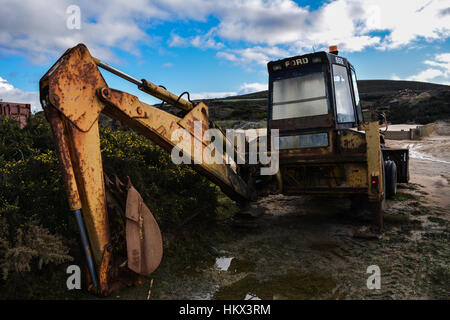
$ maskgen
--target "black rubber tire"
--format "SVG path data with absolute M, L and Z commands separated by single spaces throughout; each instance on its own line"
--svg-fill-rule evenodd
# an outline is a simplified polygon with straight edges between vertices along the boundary
M 391 199 L 396 195 L 397 189 L 397 168 L 395 162 L 390 160 L 386 160 L 388 161 L 385 161 L 385 180 L 386 184 L 385 186 L 386 194 L 386 198 Z

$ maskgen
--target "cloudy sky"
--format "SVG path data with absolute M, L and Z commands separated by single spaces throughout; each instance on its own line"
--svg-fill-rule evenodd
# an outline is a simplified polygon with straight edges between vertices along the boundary
M 162 84 L 174 93 L 189 91 L 194 98 L 219 97 L 267 89 L 266 63 L 271 60 L 315 51 L 326 50 L 330 44 L 338 44 L 342 56 L 348 57 L 355 66 L 360 79 L 401 79 L 450 84 L 450 2 L 446 0 L 330 0 L 323 1 L 297 0 L 90 0 L 0 0 L 0 97 L 3 101 L 32 102 L 34 111 L 40 109 L 37 92 L 39 79 L 59 56 L 68 48 L 82 42 L 86 44 L 93 55 L 139 78 L 145 78 L 157 84 Z M 109 86 L 136 94 L 144 101 L 151 103 L 158 101 L 147 97 L 127 83 L 105 74 Z M 76 20 L 77 8 L 80 12 L 79 29 Z

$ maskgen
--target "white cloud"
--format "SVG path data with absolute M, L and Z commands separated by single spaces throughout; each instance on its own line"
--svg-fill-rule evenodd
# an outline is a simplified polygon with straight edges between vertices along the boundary
M 168 42 L 168 45 L 171 47 L 185 47 L 189 45 L 189 44 L 188 40 L 172 32 L 171 37 Z
M 283 45 L 300 51 L 305 49 L 309 50 L 313 47 L 326 47 L 330 44 L 336 44 L 346 51 L 360 51 L 368 47 L 373 47 L 381 49 L 391 49 L 405 46 L 417 40 L 425 39 L 429 41 L 444 39 L 450 36 L 450 18 L 448 0 L 436 0 L 425 2 L 421 0 L 367 0 L 363 2 L 358 0 L 340 0 L 328 1 L 316 10 L 312 10 L 308 7 L 302 7 L 290 0 L 276 0 L 268 1 L 262 0 L 240 1 L 217 0 L 212 3 L 207 1 L 195 0 L 188 0 L 178 1 L 172 0 L 170 8 L 174 8 L 176 2 L 179 8 L 178 15 L 189 19 L 204 20 L 210 15 L 217 17 L 219 21 L 218 25 L 214 27 L 219 37 L 231 41 L 244 41 L 251 45 L 266 45 L 270 46 Z
M 76 5 L 80 6 L 82 18 L 81 30 L 70 30 L 66 28 L 66 9 L 74 0 L 0 0 L 2 15 L 0 22 L 0 52 L 24 55 L 33 62 L 39 63 L 58 56 L 66 49 L 80 42 L 85 42 L 94 54 L 107 60 L 116 58 L 113 50 L 118 49 L 139 55 L 139 45 L 156 41 L 150 29 L 153 25 L 166 21 L 182 20 L 186 22 L 190 20 L 205 22 L 211 17 L 219 22 L 208 31 L 184 38 L 173 32 L 168 42 L 169 46 L 192 46 L 205 49 L 210 48 L 227 52 L 229 57 L 246 58 L 239 52 L 229 52 L 225 50 L 226 42 L 243 41 L 247 47 L 282 47 L 297 54 L 316 48 L 325 48 L 331 44 L 338 44 L 342 51 L 361 51 L 368 47 L 387 49 L 402 47 L 422 38 L 430 41 L 446 39 L 450 36 L 450 18 L 448 0 L 436 0 L 425 2 L 421 0 L 329 0 L 316 10 L 301 6 L 291 0 L 143 0 L 122 1 L 118 0 L 77 0 Z M 250 61 L 256 60 L 249 56 Z
M 215 55 L 217 55 L 217 57 L 225 59 L 230 61 L 237 62 L 240 60 L 237 55 L 229 52 L 219 52 Z
M 284 44 L 295 45 L 301 48 L 309 48 L 313 46 L 326 46 L 330 44 L 338 44 L 343 49 L 350 51 L 359 51 L 370 46 L 384 48 L 394 48 L 406 45 L 417 39 L 423 38 L 433 40 L 450 36 L 450 15 L 442 15 L 449 6 L 447 0 L 439 0 L 429 1 L 425 7 L 423 0 L 367 0 L 363 2 L 358 0 L 338 0 L 327 2 L 316 11 L 307 10 L 298 6 L 292 1 L 281 1 L 249 1 L 233 14 L 224 16 L 219 27 L 219 34 L 227 38 L 243 40 L 253 43 L 266 43 L 271 45 Z M 380 36 L 371 35 L 375 31 L 384 31 L 388 33 L 382 40 Z
M 153 40 L 143 29 L 151 23 L 150 19 L 154 17 L 167 18 L 168 14 L 154 6 L 151 1 L 137 0 L 130 1 L 106 0 L 95 1 L 83 0 L 75 1 L 81 9 L 81 29 L 68 29 L 65 21 L 70 17 L 66 12 L 67 7 L 74 2 L 70 0 L 47 0 L 43 1 L 27 0 L 23 1 L 7 0 L 1 0 L 2 15 L 0 21 L 0 52 L 8 54 L 24 55 L 33 63 L 47 63 L 49 58 L 53 58 L 61 54 L 68 48 L 82 42 L 88 45 L 93 54 L 108 60 L 116 59 L 112 49 L 117 48 L 139 55 L 137 43 L 148 43 Z
M 424 39 L 428 41 L 444 40 L 450 36 L 450 18 L 447 0 L 433 0 L 426 3 L 422 0 L 367 0 L 363 2 L 358 0 L 340 0 L 328 1 L 315 11 L 307 7 L 302 7 L 290 0 L 278 0 L 266 1 L 262 0 L 238 1 L 218 0 L 211 6 L 209 2 L 197 0 L 185 0 L 181 6 L 181 12 L 189 6 L 188 12 L 198 11 L 197 20 L 205 20 L 208 15 L 216 16 L 219 21 L 218 25 L 213 27 L 214 33 L 224 41 L 235 42 L 244 41 L 247 47 L 242 49 L 224 48 L 218 52 L 217 57 L 243 64 L 253 63 L 265 65 L 267 58 L 280 57 L 280 55 L 267 53 L 268 48 L 284 50 L 281 56 L 296 55 L 313 49 L 325 49 L 331 44 L 339 45 L 340 51 L 353 52 L 361 51 L 369 47 L 385 50 L 403 47 Z M 171 0 L 172 5 L 177 1 Z
M 447 77 L 450 77 L 450 53 L 444 53 L 442 54 L 437 54 L 434 61 L 432 60 L 426 60 L 424 63 L 434 67 L 440 68 Z
M 193 93 L 190 95 L 192 99 L 208 99 L 221 98 L 245 94 L 262 91 L 267 90 L 267 84 L 263 83 L 245 83 L 241 85 L 237 91 L 227 92 L 211 92 Z
M 224 44 L 215 40 L 216 32 L 215 28 L 213 28 L 203 35 L 197 35 L 192 37 L 184 38 L 178 35 L 179 34 L 172 33 L 168 43 L 170 47 L 183 47 L 192 46 L 201 49 L 220 49 L 224 47 Z
M 219 49 L 224 47 L 224 44 L 216 41 L 212 38 L 200 36 L 196 36 L 190 40 L 191 45 L 197 48 L 204 49 L 210 48 L 213 49 Z
M 432 82 L 444 84 L 448 84 L 450 79 L 450 53 L 442 53 L 440 54 L 436 54 L 433 60 L 425 60 L 423 63 L 426 65 L 431 66 L 427 68 L 414 75 L 406 77 L 405 80 L 427 82 Z M 401 80 L 398 76 L 394 74 L 390 79 L 397 80 Z
M 389 49 L 396 48 L 408 45 L 416 40 L 425 39 L 429 41 L 444 39 L 450 36 L 450 16 L 441 14 L 449 7 L 448 1 L 444 0 L 439 0 L 429 1 L 425 3 L 421 0 L 404 0 L 400 1 L 382 0 L 377 0 L 378 4 L 381 9 L 381 26 L 390 33 L 383 41 L 382 47 L 384 46 Z
M 7 80 L 0 77 L 0 99 L 5 102 L 25 103 L 29 103 L 32 107 L 32 111 L 34 112 L 42 110 L 40 105 L 38 92 L 29 92 L 16 88 L 10 83 Z
M 407 80 L 416 81 L 428 82 L 429 81 L 435 79 L 439 77 L 444 76 L 444 72 L 440 70 L 431 68 L 427 68 L 429 69 L 424 70 L 417 74 L 409 77 L 408 76 Z
M 268 89 L 267 83 L 245 83 L 240 87 L 239 94 L 243 94 L 255 92 L 263 91 Z
M 282 58 L 291 55 L 288 51 L 275 46 L 273 47 L 266 47 L 256 46 L 243 49 L 230 49 L 226 51 L 220 51 L 217 53 L 217 57 L 225 59 L 231 61 L 243 64 L 247 64 L 254 63 L 265 66 L 270 60 L 278 58 Z
M 222 98 L 235 95 L 238 94 L 235 92 L 202 92 L 198 93 L 191 93 L 190 95 L 191 99 L 195 100 L 206 99 Z

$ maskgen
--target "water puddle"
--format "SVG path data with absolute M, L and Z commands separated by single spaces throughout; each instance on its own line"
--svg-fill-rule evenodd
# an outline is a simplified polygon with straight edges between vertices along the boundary
M 450 164 L 450 162 L 445 160 L 440 159 L 428 154 L 419 151 L 422 146 L 421 144 L 407 144 L 405 148 L 409 148 L 409 157 L 412 158 L 429 161 L 441 163 Z
M 242 279 L 231 284 L 220 288 L 213 294 L 213 299 L 220 300 L 253 300 L 257 299 L 270 300 L 283 300 L 287 299 L 292 300 L 321 299 L 336 299 L 340 297 L 340 293 L 336 291 L 336 282 L 333 278 L 325 276 L 315 272 L 307 272 L 295 270 L 290 270 L 284 275 L 275 275 L 267 279 L 261 280 L 256 278 L 255 274 L 250 274 Z
M 227 271 L 229 268 L 231 263 L 234 258 L 232 256 L 231 258 L 225 257 L 218 257 L 220 258 L 216 258 L 215 267 L 215 268 L 220 270 L 221 271 Z
M 234 274 L 246 272 L 250 272 L 254 271 L 255 267 L 255 263 L 244 260 L 238 258 L 230 257 L 218 257 L 220 258 L 216 258 L 215 266 L 214 267 L 219 270 L 224 272 L 226 271 Z
M 443 225 L 439 218 L 427 216 L 425 217 L 418 217 L 416 223 L 419 227 L 416 229 L 409 230 L 410 234 L 408 237 L 411 241 L 415 241 L 416 242 L 421 240 L 426 235 L 430 233 L 437 234 L 446 230 L 445 224 Z
M 246 300 L 261 300 L 260 298 L 255 295 L 251 294 L 247 294 L 245 298 L 243 299 Z

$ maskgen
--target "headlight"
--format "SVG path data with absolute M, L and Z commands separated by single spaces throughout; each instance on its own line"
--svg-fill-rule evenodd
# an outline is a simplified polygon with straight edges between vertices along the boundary
M 282 66 L 279 64 L 275 64 L 277 65 L 274 65 L 272 69 L 274 70 L 272 71 L 278 71 L 282 69 Z

